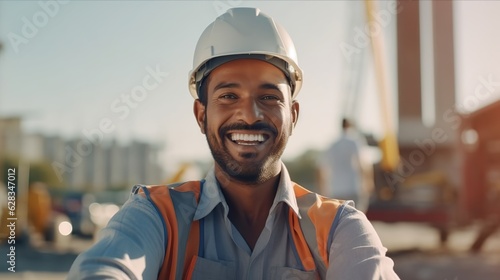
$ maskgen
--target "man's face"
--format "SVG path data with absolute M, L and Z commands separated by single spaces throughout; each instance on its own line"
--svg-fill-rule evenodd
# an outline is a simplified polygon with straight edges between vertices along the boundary
M 216 163 L 216 168 L 219 168 L 231 177 L 239 181 L 249 183 L 256 183 L 263 182 L 278 174 L 281 168 L 280 159 L 298 117 L 299 107 L 298 103 L 291 100 L 290 88 L 283 72 L 273 65 L 263 61 L 251 59 L 242 59 L 226 63 L 213 70 L 209 76 L 207 83 L 207 102 L 205 107 L 197 99 L 194 109 L 197 120 L 202 132 L 206 135 L 209 146 Z

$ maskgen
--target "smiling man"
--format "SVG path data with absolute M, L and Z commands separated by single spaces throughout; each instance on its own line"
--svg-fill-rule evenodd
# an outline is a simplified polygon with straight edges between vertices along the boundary
M 234 8 L 218 18 L 203 32 L 196 47 L 193 67 L 189 79 L 189 88 L 194 99 L 194 114 L 201 131 L 205 135 L 214 159 L 214 165 L 204 180 L 178 183 L 170 186 L 135 186 L 130 199 L 102 231 L 98 243 L 75 259 L 68 279 L 306 279 L 399 279 L 393 270 L 393 261 L 384 255 L 386 251 L 372 226 L 363 214 L 354 208 L 351 203 L 319 196 L 294 183 L 281 160 L 282 154 L 298 120 L 300 107 L 296 98 L 302 83 L 302 72 L 298 64 L 294 45 L 287 32 L 271 18 L 254 8 Z
M 249 58 L 240 58 L 226 63 L 214 69 L 206 83 L 206 101 L 196 100 L 194 110 L 202 133 L 206 134 L 208 143 L 215 161 L 215 176 L 220 185 L 221 190 L 229 206 L 229 219 L 246 241 L 249 247 L 253 249 L 263 228 L 276 194 L 281 168 L 281 156 L 298 117 L 299 106 L 291 97 L 290 86 L 283 72 L 272 64 L 258 59 Z

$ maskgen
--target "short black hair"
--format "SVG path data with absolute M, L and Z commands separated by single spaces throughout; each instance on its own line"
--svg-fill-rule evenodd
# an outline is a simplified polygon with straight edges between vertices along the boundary
M 205 106 L 207 105 L 208 93 L 208 84 L 210 79 L 210 75 L 201 81 L 200 80 L 197 92 L 199 101 Z

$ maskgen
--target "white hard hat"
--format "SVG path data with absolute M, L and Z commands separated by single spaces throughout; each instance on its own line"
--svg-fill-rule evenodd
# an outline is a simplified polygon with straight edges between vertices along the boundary
M 247 58 L 264 60 L 281 69 L 289 80 L 292 91 L 292 98 L 296 97 L 302 85 L 303 73 L 298 64 L 296 51 L 293 43 L 287 31 L 270 17 L 262 13 L 258 8 L 231 8 L 209 25 L 201 35 L 196 47 L 193 62 L 193 68 L 189 74 L 189 89 L 192 96 L 198 98 L 198 92 L 204 78 L 214 69 L 224 63 L 237 59 Z

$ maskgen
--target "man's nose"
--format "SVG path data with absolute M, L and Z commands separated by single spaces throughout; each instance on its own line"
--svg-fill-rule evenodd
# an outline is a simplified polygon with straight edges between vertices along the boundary
M 264 118 L 263 110 L 257 100 L 251 99 L 250 99 L 242 101 L 239 109 L 238 116 L 239 120 L 244 122 L 248 124 L 253 124 L 259 121 L 262 121 Z

